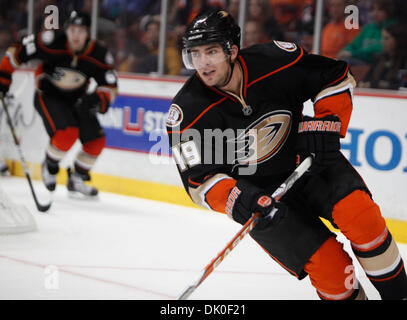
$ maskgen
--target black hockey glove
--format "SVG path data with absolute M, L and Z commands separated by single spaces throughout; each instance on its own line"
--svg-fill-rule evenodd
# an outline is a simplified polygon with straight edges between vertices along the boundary
M 75 109 L 76 109 L 78 113 L 88 113 L 92 115 L 96 115 L 98 111 L 99 111 L 101 106 L 101 102 L 100 97 L 95 93 L 91 93 L 93 94 L 86 94 L 79 98 L 76 103 L 75 105 Z
M 340 119 L 335 115 L 330 115 L 320 118 L 315 118 L 307 116 L 304 116 L 302 121 L 299 124 L 297 150 L 299 156 L 298 163 L 301 163 L 305 158 L 311 154 L 314 156 L 314 161 L 315 165 L 325 166 L 330 164 L 340 157 L 340 136 L 339 134 L 341 125 Z
M 6 95 L 8 91 L 10 86 L 2 83 L 0 81 L 0 98 L 4 98 Z
M 282 203 L 275 201 L 272 197 L 267 195 L 263 190 L 255 186 L 246 180 L 242 179 L 239 179 L 234 187 L 229 194 L 226 206 L 226 213 L 232 217 L 237 222 L 243 225 L 248 221 L 255 212 L 260 212 L 261 216 L 256 226 L 256 228 L 260 229 L 265 227 L 277 219 L 281 217 L 282 212 L 285 207 Z

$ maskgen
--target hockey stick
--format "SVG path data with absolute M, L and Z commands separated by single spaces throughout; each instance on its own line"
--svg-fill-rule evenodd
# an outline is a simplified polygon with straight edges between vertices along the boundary
M 39 202 L 35 193 L 32 182 L 26 163 L 22 150 L 13 125 L 12 122 L 7 105 L 5 101 L 4 97 L 1 97 L 1 101 L 6 115 L 8 125 L 12 134 L 13 139 L 18 151 L 21 160 L 25 175 L 29 184 L 30 190 L 37 208 L 39 212 L 45 212 L 49 210 L 51 206 L 52 202 L 48 203 L 49 204 L 44 205 L 40 203 Z
M 224 259 L 238 244 L 244 237 L 247 234 L 254 228 L 258 221 L 260 213 L 255 213 L 245 224 L 241 229 L 226 246 L 209 264 L 205 267 L 200 276 L 194 284 L 187 287 L 181 295 L 176 300 L 186 300 L 196 289 L 213 271 Z M 294 171 L 275 191 L 272 196 L 276 201 L 280 200 L 281 198 L 292 186 L 310 167 L 313 161 L 313 157 L 309 155 Z

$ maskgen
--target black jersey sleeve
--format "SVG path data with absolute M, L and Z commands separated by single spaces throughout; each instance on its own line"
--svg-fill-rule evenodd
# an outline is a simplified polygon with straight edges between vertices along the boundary
M 222 149 L 223 143 L 218 139 L 223 133 L 215 134 L 220 120 L 211 112 L 221 100 L 211 101 L 202 96 L 188 83 L 174 99 L 168 113 L 167 122 L 167 129 L 172 155 L 176 163 L 185 189 L 193 202 L 202 207 L 224 213 L 227 199 L 231 189 L 235 186 L 236 182 L 231 175 L 231 165 L 227 160 L 227 150 Z
M 342 122 L 341 131 L 341 137 L 345 136 L 353 107 L 353 91 L 356 84 L 354 79 L 349 70 L 349 65 L 344 61 L 336 60 L 318 55 L 304 53 L 300 60 L 293 66 L 291 71 L 296 78 L 297 85 L 294 87 L 297 93 L 300 93 L 302 101 L 306 102 L 309 98 L 313 103 L 316 117 L 323 117 L 327 115 L 334 114 L 338 116 Z
M 97 83 L 96 93 L 97 93 L 101 101 L 102 105 L 100 109 L 100 113 L 105 113 L 108 109 L 111 103 L 115 100 L 117 93 L 117 74 L 114 68 L 114 59 L 112 54 L 105 48 L 97 43 L 94 43 L 94 48 L 89 55 L 84 58 L 94 65 L 94 72 L 93 77 Z
M 11 76 L 15 69 L 19 67 L 22 64 L 34 59 L 45 60 L 48 54 L 52 54 L 55 50 L 62 51 L 66 50 L 59 45 L 65 40 L 61 41 L 62 33 L 51 30 L 45 30 L 36 35 L 32 34 L 25 37 L 20 41 L 13 44 L 8 48 L 4 57 L 2 58 L 0 66 L 0 82 L 11 84 Z

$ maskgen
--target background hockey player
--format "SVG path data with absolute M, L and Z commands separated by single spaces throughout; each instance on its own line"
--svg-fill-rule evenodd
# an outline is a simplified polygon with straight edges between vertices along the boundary
M 240 29 L 226 11 L 213 11 L 199 15 L 190 25 L 184 37 L 183 59 L 186 67 L 198 70 L 185 84 L 173 100 L 167 121 L 167 128 L 173 153 L 185 188 L 192 200 L 203 207 L 225 213 L 242 225 L 257 211 L 264 216 L 250 234 L 271 257 L 290 273 L 301 280 L 308 274 L 320 298 L 333 300 L 366 299 L 364 291 L 352 273 L 353 265 L 350 257 L 319 217 L 326 218 L 348 238 L 356 256 L 368 277 L 383 299 L 401 299 L 407 297 L 407 279 L 403 262 L 379 209 L 363 180 L 340 151 L 340 137 L 345 137 L 352 110 L 352 95 L 355 82 L 346 63 L 307 53 L 295 44 L 275 41 L 240 50 Z M 309 172 L 299 180 L 278 203 L 270 195 L 295 168 L 299 161 L 311 153 L 315 155 L 315 161 Z M 234 138 L 227 135 L 215 143 L 207 139 L 208 131 L 229 132 L 232 128 L 235 133 Z M 233 158 L 227 150 L 232 142 L 250 149 L 255 147 L 256 152 L 236 152 Z M 312 99 L 315 117 L 303 116 L 303 102 Z M 224 161 L 210 161 L 220 155 Z
M 24 38 L 22 42 L 11 46 L 1 62 L 0 69 L 0 91 L 7 92 L 11 82 L 11 76 L 14 70 L 23 63 L 33 59 L 39 59 L 41 63 L 36 70 L 36 90 L 34 100 L 35 107 L 42 119 L 50 140 L 42 167 L 42 177 L 47 188 L 51 191 L 55 190 L 57 174 L 59 170 L 59 164 L 78 138 L 82 144 L 82 148 L 75 159 L 73 168 L 68 168 L 68 190 L 90 196 L 96 196 L 99 190 L 84 183 L 84 181 L 90 180 L 89 172 L 105 145 L 105 134 L 98 121 L 96 113 L 105 113 L 116 96 L 117 80 L 113 67 L 113 57 L 107 50 L 94 40 L 90 40 L 89 30 L 91 23 L 89 15 L 79 12 L 73 11 L 65 25 L 65 31 L 44 30 L 36 36 L 30 35 Z M 95 79 L 98 86 L 93 93 L 87 93 L 88 86 L 91 78 Z

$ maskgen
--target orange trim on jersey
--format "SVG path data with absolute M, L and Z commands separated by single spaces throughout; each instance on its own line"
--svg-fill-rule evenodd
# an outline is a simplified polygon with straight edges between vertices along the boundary
M 78 57 L 80 58 L 79 59 L 87 60 L 91 62 L 104 69 L 113 69 L 113 66 L 105 64 L 92 57 L 86 55 L 82 55 Z
M 37 77 L 43 73 L 43 63 L 40 63 L 36 69 L 34 73 L 34 77 L 36 78 Z
M 105 92 L 97 91 L 96 89 L 96 92 L 100 99 L 102 104 L 101 103 L 100 112 L 103 113 L 107 110 L 107 104 L 109 100 L 108 94 Z
M 244 97 L 246 97 L 247 91 L 248 75 L 248 71 L 247 66 L 244 60 L 241 56 L 238 56 L 238 58 L 242 66 L 243 70 L 244 85 L 243 88 L 244 92 L 243 93 Z
M 299 61 L 302 58 L 303 54 L 303 50 L 304 49 L 300 48 L 300 54 L 295 60 L 288 64 L 273 71 L 254 80 L 246 86 L 249 87 L 254 84 L 261 80 L 281 71 L 293 65 Z
M 206 201 L 210 206 L 214 210 L 220 212 L 225 213 L 225 209 L 229 194 L 232 189 L 236 184 L 237 181 L 233 179 L 223 179 L 214 185 L 205 195 Z
M 95 40 L 91 40 L 89 44 L 88 43 L 88 48 L 86 50 L 83 54 L 83 55 L 87 55 L 91 53 L 93 50 L 96 44 L 96 41 Z
M 349 92 L 343 92 L 335 95 L 322 98 L 318 102 L 314 104 L 315 117 L 318 118 L 333 114 L 337 114 L 341 121 L 341 125 L 340 136 L 345 137 L 350 119 L 353 107 L 352 100 Z
M 349 70 L 349 65 L 348 65 L 343 75 L 334 81 L 325 86 L 325 88 L 326 88 L 336 83 L 344 78 L 347 74 Z
M 188 179 L 188 183 L 194 186 L 199 186 L 202 184 L 192 181 L 190 177 Z
M 15 70 L 10 61 L 10 59 L 6 54 L 1 61 L 0 68 L 1 71 L 7 73 L 11 75 L 14 71 Z
M 221 103 L 226 100 L 226 97 L 225 97 L 210 105 L 200 114 L 186 127 L 183 130 L 179 131 L 168 131 L 168 133 L 182 133 L 186 130 L 188 129 L 194 124 L 207 112 L 212 108 L 217 105 Z
M 40 105 L 45 116 L 47 120 L 49 125 L 50 125 L 53 132 L 56 132 L 56 128 L 54 123 L 46 107 L 43 99 L 42 94 L 40 91 L 38 94 Z
M 0 83 L 1 83 L 8 86 L 11 84 L 11 80 L 3 78 L 0 78 Z

